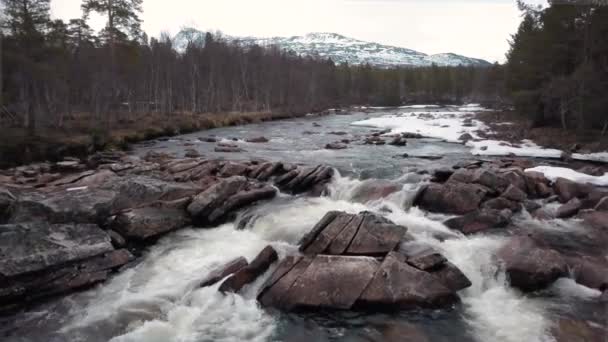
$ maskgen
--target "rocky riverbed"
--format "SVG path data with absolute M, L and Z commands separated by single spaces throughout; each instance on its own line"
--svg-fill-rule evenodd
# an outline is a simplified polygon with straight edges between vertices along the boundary
M 365 341 L 603 341 L 607 335 L 608 265 L 608 190 L 602 164 L 511 156 L 475 158 L 472 154 L 484 144 L 482 127 L 474 119 L 475 107 L 426 109 L 413 108 L 290 120 L 216 130 L 140 144 L 130 153 L 97 153 L 86 160 L 70 159 L 57 163 L 41 163 L 0 172 L 0 307 L 2 311 L 0 334 L 6 341 L 268 341 L 272 340 Z M 415 124 L 409 132 L 400 124 L 409 116 Z M 399 126 L 390 127 L 391 117 L 399 120 Z

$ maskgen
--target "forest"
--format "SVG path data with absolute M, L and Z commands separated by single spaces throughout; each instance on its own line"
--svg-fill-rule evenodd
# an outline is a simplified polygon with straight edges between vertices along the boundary
M 101 146 L 118 135 L 119 140 L 135 141 L 163 134 L 323 111 L 330 108 L 358 105 L 389 106 L 423 102 L 444 103 L 481 102 L 496 106 L 514 106 L 519 113 L 531 117 L 536 125 L 559 125 L 566 129 L 595 127 L 608 128 L 608 97 L 602 96 L 608 92 L 608 12 L 606 6 L 554 5 L 541 9 L 519 3 L 523 14 L 522 24 L 512 40 L 505 65 L 474 67 L 375 68 L 369 65 L 339 65 L 328 59 L 299 56 L 275 47 L 243 46 L 223 39 L 221 33 L 207 35 L 203 42 L 192 41 L 184 51 L 176 51 L 169 33 L 150 38 L 141 28 L 142 0 L 82 0 L 82 17 L 65 21 L 50 18 L 50 0 L 0 0 L 3 6 L 2 31 L 2 64 L 0 108 L 0 127 L 7 137 L 5 144 L 22 147 L 33 141 L 47 141 L 51 139 L 91 140 Z M 107 21 L 104 29 L 95 33 L 88 24 L 91 12 L 102 15 Z

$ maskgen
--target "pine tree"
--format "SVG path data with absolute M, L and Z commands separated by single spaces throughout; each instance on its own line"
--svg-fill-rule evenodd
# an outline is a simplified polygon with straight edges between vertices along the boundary
M 141 35 L 141 20 L 138 15 L 142 12 L 142 4 L 143 0 L 84 0 L 82 6 L 85 20 L 91 12 L 95 12 L 107 17 L 107 22 L 102 34 L 112 46 L 117 41 L 125 40 L 128 37 L 135 39 L 139 39 Z

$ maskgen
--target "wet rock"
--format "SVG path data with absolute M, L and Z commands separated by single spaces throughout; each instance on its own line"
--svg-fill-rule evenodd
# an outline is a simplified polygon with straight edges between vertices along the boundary
M 468 279 L 464 273 L 453 264 L 448 261 L 440 266 L 429 270 L 430 274 L 439 280 L 439 282 L 452 291 L 457 292 L 467 288 L 471 286 L 472 282 Z
M 218 174 L 220 177 L 224 177 L 226 178 L 234 176 L 245 176 L 249 171 L 249 167 L 246 165 L 241 163 L 233 162 L 227 162 L 221 169 Z
M 463 134 L 457 139 L 465 143 L 469 141 L 474 139 L 472 135 L 468 133 L 464 133 L 466 134 Z
M 472 234 L 481 232 L 493 228 L 504 228 L 509 224 L 512 213 L 509 209 L 505 210 L 482 209 L 466 214 L 466 215 L 450 219 L 444 222 L 445 225 L 451 229 L 457 230 L 465 234 Z
M 379 135 L 375 136 L 368 137 L 364 140 L 364 144 L 369 145 L 385 145 L 386 143 L 386 141 L 385 141 L 379 137 Z
M 510 185 L 508 181 L 498 174 L 493 171 L 485 169 L 479 169 L 474 171 L 472 181 L 470 182 L 484 186 L 492 190 L 496 193 L 500 193 L 505 192 Z
M 200 137 L 199 140 L 203 142 L 214 143 L 218 142 L 217 141 L 217 139 L 213 137 Z
M 434 171 L 432 181 L 438 183 L 445 183 L 454 173 L 455 172 L 451 169 L 447 168 L 442 168 Z
M 525 177 L 522 171 L 518 169 L 516 171 L 514 170 L 508 171 L 501 174 L 501 176 L 505 179 L 512 185 L 525 192 L 527 192 L 527 186 Z
M 117 215 L 111 227 L 124 236 L 129 239 L 144 240 L 158 237 L 169 232 L 183 228 L 191 224 L 190 218 L 185 209 L 190 200 L 182 201 L 171 203 L 164 203 L 160 202 L 153 205 L 124 211 Z
M 251 138 L 247 139 L 246 142 L 251 143 L 266 143 L 270 141 L 266 138 L 262 136 L 263 137 L 259 137 Z
M 391 194 L 401 190 L 404 187 L 401 185 L 390 181 L 384 180 L 366 180 L 353 191 L 351 198 L 353 202 L 361 203 L 365 203 L 385 198 Z
M 608 197 L 603 197 L 597 204 L 594 209 L 597 211 L 608 211 Z
M 280 177 L 275 180 L 275 183 L 282 191 L 297 194 L 306 192 L 322 186 L 331 180 L 334 172 L 333 168 L 321 165 L 314 167 L 308 167 L 306 168 L 293 170 Z
M 571 342 L 575 341 L 582 342 L 603 342 L 608 333 L 608 329 L 600 325 L 591 325 L 586 321 L 564 318 L 558 321 L 553 327 L 551 331 L 555 342 Z
M 215 147 L 214 151 L 218 153 L 238 153 L 245 152 L 245 150 L 241 148 L 237 145 L 220 143 Z
M 239 257 L 211 271 L 200 284 L 200 287 L 204 287 L 211 286 L 217 283 L 228 276 L 237 272 L 241 270 L 249 265 L 247 261 L 244 257 Z
M 418 197 L 414 204 L 428 211 L 455 214 L 465 214 L 477 210 L 488 191 L 484 188 L 474 184 L 467 184 L 450 181 L 444 184 L 431 184 L 424 189 Z
M 424 138 L 424 136 L 420 134 L 417 133 L 405 132 L 400 134 L 405 139 L 420 139 Z
M 17 198 L 7 189 L 0 188 L 0 223 L 3 223 L 9 219 L 10 214 L 10 210 Z
M 410 257 L 407 258 L 407 263 L 419 269 L 424 271 L 428 271 L 433 269 L 437 269 L 443 266 L 448 261 L 444 256 L 437 252 L 431 250 L 431 251 Z
M 542 206 L 536 202 L 532 201 L 524 201 L 523 205 L 527 212 L 531 213 L 541 208 Z
M 125 251 L 114 251 L 108 235 L 96 225 L 86 224 L 67 224 L 53 225 L 41 222 L 0 225 L 0 281 L 0 303 L 4 304 L 13 303 L 24 304 L 29 301 L 71 291 L 107 279 L 108 271 L 129 262 L 131 255 Z
M 347 145 L 342 143 L 335 142 L 333 143 L 326 144 L 325 149 L 334 150 L 339 150 L 346 149 L 347 147 Z
M 501 196 L 509 200 L 517 202 L 522 202 L 526 200 L 527 196 L 525 192 L 516 186 L 514 185 L 509 185 L 507 189 L 503 192 Z
M 564 178 L 558 178 L 555 182 L 553 186 L 555 192 L 559 197 L 560 202 L 565 203 L 569 201 L 574 198 L 583 198 L 587 196 L 592 190 L 592 186 L 585 184 L 576 183 Z
M 407 264 L 399 253 L 391 252 L 386 257 L 372 280 L 361 295 L 357 303 L 357 307 L 376 308 L 381 310 L 422 308 L 433 308 L 449 306 L 459 301 L 458 296 L 438 281 L 431 274 L 417 269 Z
M 533 291 L 545 288 L 559 278 L 567 275 L 567 265 L 565 259 L 556 251 L 539 244 L 529 236 L 517 236 L 512 238 L 509 242 L 498 251 L 497 255 L 504 263 L 506 272 L 510 280 L 511 286 L 521 289 L 523 291 Z
M 604 233 L 608 233 L 608 212 L 602 211 L 590 211 L 592 212 L 587 212 L 581 215 L 585 225 L 599 230 Z
M 221 293 L 230 292 L 237 293 L 246 285 L 251 283 L 267 271 L 271 264 L 278 260 L 278 256 L 275 250 L 270 246 L 268 246 L 262 250 L 250 264 L 242 268 L 227 279 L 220 285 L 219 290 Z
M 386 325 L 378 329 L 382 337 L 378 339 L 373 339 L 370 341 L 379 342 L 401 342 L 405 341 L 420 342 L 429 342 L 430 340 L 427 336 L 422 329 L 412 324 L 403 322 L 395 322 Z
M 482 204 L 482 209 L 502 210 L 507 209 L 513 212 L 518 212 L 521 208 L 521 204 L 507 199 L 508 198 L 499 197 L 497 198 L 491 199 L 487 201 Z
M 255 178 L 261 181 L 267 181 L 272 177 L 284 171 L 282 163 L 266 163 L 261 165 L 254 171 L 250 175 L 251 178 Z
M 608 290 L 608 262 L 600 257 L 599 258 L 583 257 L 570 257 L 568 260 L 568 264 L 576 282 L 590 288 L 596 289 L 600 291 L 604 291 Z
M 348 134 L 347 132 L 341 131 L 333 131 L 328 133 L 330 135 L 334 135 L 343 136 Z
M 353 255 L 385 255 L 396 247 L 401 242 L 407 231 L 406 227 L 398 226 L 380 216 L 365 212 L 357 215 L 342 213 L 330 212 L 314 227 L 312 231 L 303 238 L 300 244 L 300 250 L 304 253 L 309 255 L 323 253 L 338 255 L 342 254 Z
M 393 141 L 392 139 L 390 143 L 389 141 L 389 145 L 396 146 L 405 146 L 407 145 L 407 141 L 403 138 L 400 136 L 396 136 L 398 137 L 393 138 Z
M 531 196 L 537 198 L 545 198 L 550 196 L 549 180 L 545 177 L 543 173 L 537 172 L 529 172 L 524 172 L 524 178 L 526 185 L 527 193 Z
M 197 158 L 201 157 L 201 154 L 195 149 L 190 148 L 185 150 L 185 157 L 188 158 Z
M 67 161 L 63 161 L 55 163 L 55 169 L 62 172 L 77 172 L 86 169 L 86 166 L 78 161 L 73 160 L 69 160 Z
M 117 232 L 113 230 L 108 230 L 108 235 L 110 236 L 112 245 L 116 248 L 123 248 L 126 246 L 127 242 L 125 238 Z
M 578 213 L 582 206 L 582 202 L 577 198 L 573 198 L 565 204 L 561 206 L 557 209 L 556 217 L 559 218 L 568 218 L 574 216 Z

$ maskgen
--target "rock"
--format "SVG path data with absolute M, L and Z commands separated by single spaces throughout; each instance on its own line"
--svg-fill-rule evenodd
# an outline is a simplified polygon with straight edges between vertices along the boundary
M 458 292 L 471 286 L 472 282 L 464 275 L 460 269 L 458 269 L 453 263 L 447 262 L 442 265 L 436 268 L 430 269 L 430 274 L 439 280 L 445 287 L 454 292 Z
M 22 305 L 32 300 L 71 291 L 106 279 L 110 270 L 123 265 L 129 261 L 132 256 L 126 251 L 114 251 L 108 235 L 96 225 L 88 224 L 63 224 L 55 225 L 41 222 L 0 225 L 0 281 L 0 302 L 4 305 L 11 303 Z
M 369 145 L 385 145 L 386 143 L 386 141 L 385 141 L 378 136 L 380 135 L 373 135 L 375 136 L 368 137 L 364 140 L 364 144 Z
M 466 184 L 450 181 L 444 184 L 431 184 L 424 189 L 418 197 L 414 204 L 428 211 L 455 214 L 465 214 L 474 211 L 477 209 L 488 192 L 484 188 L 474 184 Z
M 71 161 L 63 161 L 55 163 L 55 167 L 58 171 L 67 172 L 73 172 L 80 171 L 84 170 L 87 167 L 78 161 L 69 160 Z
M 433 308 L 449 306 L 459 301 L 458 296 L 438 281 L 431 274 L 417 269 L 407 264 L 399 253 L 392 252 L 387 255 L 373 279 L 365 289 L 357 302 L 357 307 L 376 308 L 381 310 L 422 308 Z
M 119 213 L 112 224 L 112 228 L 124 236 L 129 239 L 144 240 L 158 237 L 169 232 L 183 228 L 191 224 L 190 218 L 184 208 L 190 201 L 181 201 L 181 205 L 171 205 L 164 203 L 158 203 L 148 206 L 129 210 Z
M 444 222 L 445 225 L 451 229 L 457 230 L 465 234 L 472 234 L 484 231 L 493 228 L 504 228 L 509 224 L 512 214 L 510 210 L 504 210 L 482 209 L 466 214 L 466 215 L 450 219 Z
M 482 204 L 482 209 L 502 210 L 507 209 L 513 212 L 517 212 L 521 210 L 521 204 L 507 199 L 502 197 L 498 197 L 487 201 Z
M 524 201 L 523 205 L 527 212 L 531 213 L 541 208 L 542 206 L 536 202 L 527 200 L 528 201 Z
M 270 141 L 266 138 L 262 136 L 263 137 L 259 137 L 251 138 L 247 139 L 246 142 L 251 143 L 266 143 Z
M 391 194 L 399 191 L 404 187 L 401 185 L 390 181 L 384 180 L 377 180 L 368 180 L 364 181 L 358 186 L 354 190 L 351 196 L 351 201 L 359 203 L 365 203 L 385 198 Z
M 328 133 L 330 135 L 334 135 L 343 136 L 348 134 L 347 132 L 341 131 L 333 131 Z
M 109 229 L 108 234 L 110 236 L 112 245 L 116 248 L 124 248 L 127 244 L 127 242 L 125 238 L 115 231 L 114 230 L 110 230 Z
M 389 145 L 396 146 L 405 146 L 407 145 L 407 141 L 400 136 L 398 136 L 394 138 L 393 139 L 390 143 L 389 141 Z
M 427 253 L 424 253 L 407 258 L 406 262 L 412 266 L 416 268 L 424 271 L 428 271 L 433 269 L 437 269 L 443 266 L 448 261 L 444 256 L 439 253 L 435 251 L 431 251 Z
M 335 255 L 345 254 L 350 255 L 367 255 L 371 256 L 384 255 L 395 249 L 407 232 L 405 227 L 398 226 L 380 216 L 366 212 L 356 215 L 337 212 L 330 212 L 315 226 L 311 232 L 304 237 L 300 243 L 300 249 L 304 254 L 311 255 L 322 253 L 327 253 Z
M 448 168 L 442 168 L 434 171 L 432 181 L 434 182 L 441 183 L 445 183 L 454 173 L 454 171 Z
M 471 140 L 474 140 L 473 136 L 471 134 L 467 133 L 463 134 L 457 139 L 465 143 Z
M 581 208 L 582 206 L 582 202 L 577 198 L 573 198 L 565 204 L 561 206 L 557 209 L 556 217 L 559 218 L 568 218 L 573 216 L 577 214 Z
M 604 233 L 608 233 L 608 212 L 602 211 L 593 211 L 582 214 L 581 216 L 583 219 L 585 225 L 590 227 L 601 231 Z
M 272 198 L 277 194 L 274 188 L 257 183 L 250 182 L 245 177 L 235 176 L 223 180 L 197 195 L 187 209 L 197 225 L 208 225 L 216 223 L 224 219 L 233 211 L 258 201 Z
M 592 187 L 588 184 L 584 184 L 576 183 L 564 178 L 558 178 L 555 182 L 553 186 L 555 192 L 559 197 L 560 202 L 565 203 L 569 201 L 574 198 L 584 198 L 592 191 Z
M 275 250 L 270 246 L 266 246 L 250 264 L 242 268 L 224 281 L 219 287 L 219 291 L 223 293 L 228 292 L 238 293 L 244 286 L 251 283 L 267 271 L 271 264 L 278 260 L 278 256 Z
M 174 182 L 169 182 L 146 176 L 130 176 L 120 180 L 114 184 L 108 184 L 102 187 L 116 191 L 118 194 L 113 204 L 113 211 L 116 212 L 120 210 L 142 206 L 146 204 L 161 201 L 168 202 L 196 195 L 201 190 L 192 184 L 186 184 Z
M 565 259 L 556 251 L 540 245 L 530 237 L 526 236 L 517 236 L 512 238 L 509 242 L 498 251 L 497 255 L 504 263 L 506 272 L 510 280 L 511 286 L 518 288 L 523 291 L 534 291 L 542 289 L 548 286 L 559 278 L 567 275 L 567 265 Z
M 608 290 L 608 263 L 600 257 L 601 258 L 577 257 L 572 257 L 568 259 L 568 264 L 576 282 L 590 288 L 596 289 L 600 291 L 604 291 Z
M 197 158 L 201 157 L 201 154 L 195 149 L 190 148 L 185 150 L 185 157 L 188 158 Z
M 227 145 L 217 144 L 219 145 L 215 147 L 214 151 L 218 153 L 238 153 L 245 152 L 245 150 L 235 145 Z
M 342 143 L 334 142 L 335 143 L 330 143 L 325 146 L 325 149 L 333 150 L 337 150 L 346 149 L 347 147 L 348 146 Z
M 234 176 L 245 176 L 249 171 L 249 167 L 246 165 L 241 163 L 233 162 L 227 162 L 221 169 L 218 174 L 220 177 L 224 177 L 226 178 Z
M 204 287 L 211 286 L 217 283 L 228 276 L 237 272 L 241 270 L 249 265 L 247 261 L 244 257 L 239 257 L 211 271 L 201 283 L 199 287 Z
M 512 185 L 509 185 L 507 189 L 503 192 L 501 196 L 509 200 L 517 202 L 522 202 L 526 200 L 527 196 L 525 192 L 516 186 Z
M 608 329 L 604 326 L 597 324 L 592 326 L 587 321 L 563 318 L 558 321 L 551 330 L 555 342 L 600 342 L 604 341 L 608 333 Z
M 330 180 L 334 172 L 333 168 L 325 166 L 319 165 L 315 167 L 309 167 L 302 169 L 293 170 L 280 177 L 275 180 L 275 184 L 283 191 L 295 194 L 303 193 L 311 190 L 318 186 L 325 184 Z
M 217 141 L 217 139 L 213 137 L 200 137 L 199 140 L 203 142 L 214 143 L 218 142 Z
M 280 278 L 276 285 L 272 286 L 262 293 L 261 302 L 266 305 L 270 305 L 287 311 L 306 309 L 334 309 L 347 310 L 353 307 L 373 277 L 380 263 L 371 257 L 336 256 L 318 255 L 306 261 L 302 260 L 293 268 Z M 293 284 L 285 290 L 286 286 L 280 283 L 284 280 Z
M 490 170 L 482 168 L 474 171 L 471 183 L 475 183 L 486 187 L 492 190 L 496 193 L 500 193 L 505 192 L 510 185 L 508 181 L 501 176 L 494 172 Z
M 602 211 L 607 212 L 608 210 L 608 195 L 607 197 L 603 197 L 597 204 L 594 209 L 597 211 Z M 1 203 L 1 199 L 0 201 Z
M 0 188 L 0 224 L 6 222 L 9 218 L 11 209 L 14 204 L 17 198 L 7 189 Z
M 405 341 L 420 342 L 429 342 L 431 341 L 427 336 L 422 329 L 410 323 L 399 322 L 395 322 L 383 326 L 379 330 L 382 338 L 376 339 L 372 339 L 368 341 L 377 342 L 401 342 Z
M 541 198 L 545 198 L 550 196 L 549 180 L 545 177 L 543 173 L 537 172 L 533 172 L 529 171 L 524 173 L 524 179 L 526 183 L 526 190 L 529 195 L 533 197 Z

